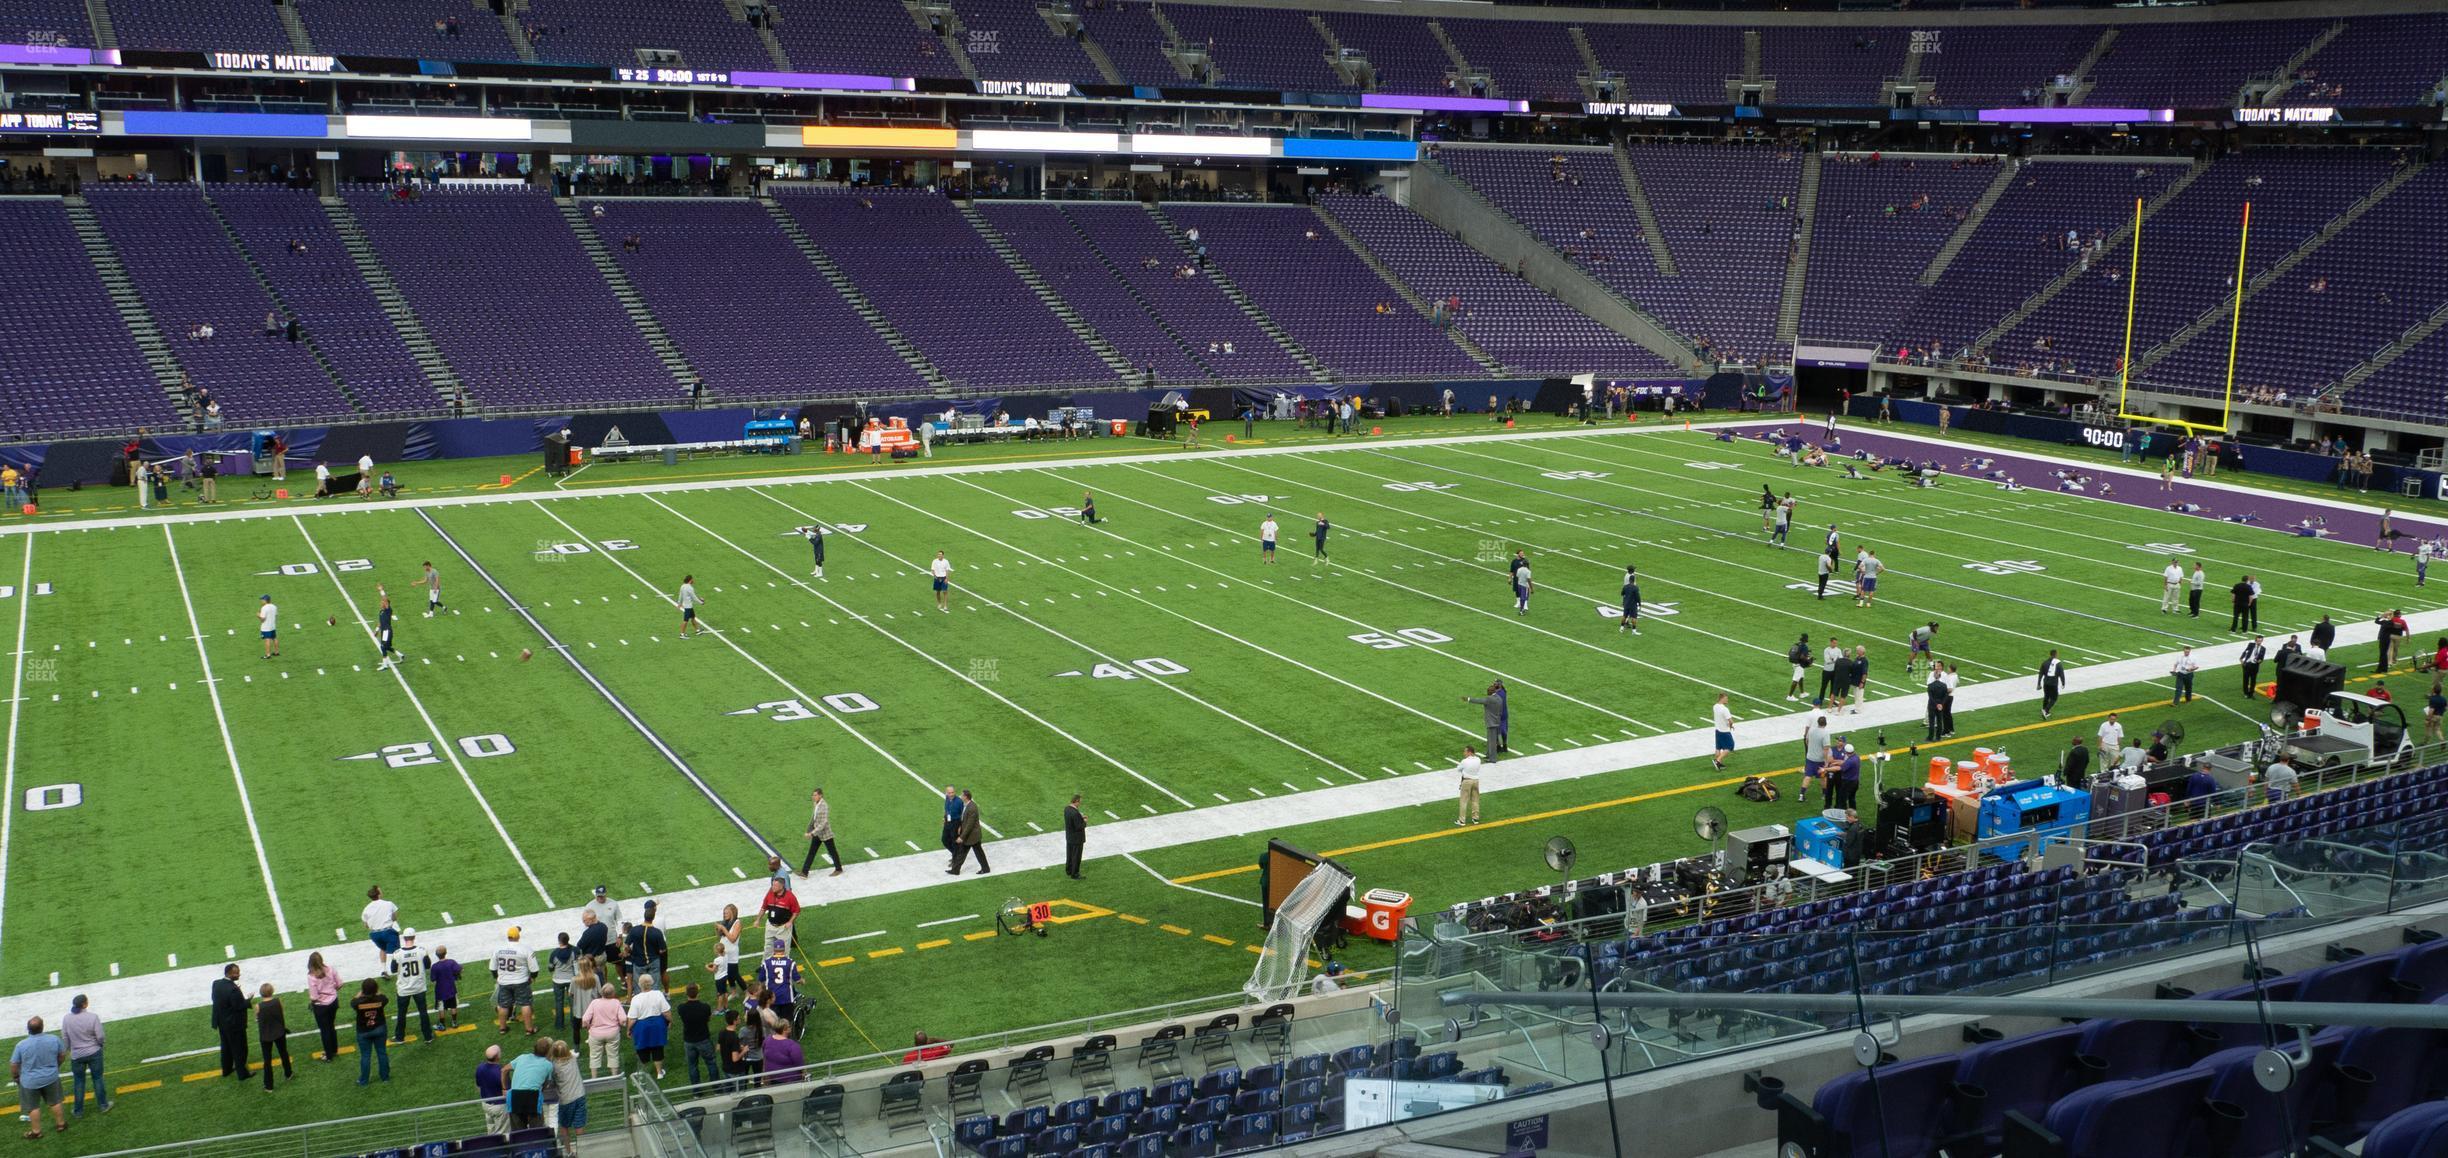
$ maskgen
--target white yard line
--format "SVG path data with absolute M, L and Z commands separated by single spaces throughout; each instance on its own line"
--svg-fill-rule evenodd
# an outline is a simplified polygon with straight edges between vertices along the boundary
M 1237 897 L 1190 885 L 1177 883 L 1161 874 L 1132 854 L 1124 853 L 1122 858 L 1145 871 L 1162 883 L 1177 888 L 1224 900 L 1256 907 L 1265 908 L 1260 902 L 1243 897 Z
M 218 687 L 171 527 L 162 527 L 179 591 L 195 643 L 209 698 L 219 729 L 225 754 L 237 791 L 259 868 L 284 950 L 294 946 L 269 865 L 264 842 L 252 809 L 250 793 L 218 691 Z M 14 759 L 15 715 L 12 711 L 10 756 L 12 771 Z M 13 777 L 6 788 L 12 794 L 5 804 L 12 812 L 15 807 Z M 24 632 L 23 609 L 21 605 L 20 651 Z M 32 540 L 28 542 L 29 576 Z M 30 592 L 21 589 L 20 598 L 26 598 Z M 5 837 L 0 835 L 0 845 L 5 845 Z
M 907 650 L 1116 769 L 1186 807 L 1194 807 L 1190 801 L 1044 717 L 1024 707 L 875 622 L 871 617 L 859 614 L 792 574 L 653 496 L 647 496 L 650 502 L 785 579 L 789 584 L 813 596 Z M 756 492 L 804 519 L 814 520 L 814 516 L 783 503 L 764 491 Z M 858 536 L 845 536 L 864 544 Z
M 437 751 L 447 758 L 524 874 L 547 907 L 554 904 L 548 891 L 460 759 L 457 744 L 442 731 L 405 675 L 402 665 L 394 664 L 389 670 L 426 727 Z M 300 518 L 292 519 L 316 558 L 319 568 L 327 576 L 350 610 L 352 617 L 369 642 L 379 648 L 379 640 L 350 593 Z
M 14 785 L 17 759 L 17 742 L 24 691 L 28 621 L 32 599 L 31 561 L 34 539 L 27 537 L 22 577 L 17 589 L 19 612 L 15 646 L 11 653 L 12 689 L 6 745 L 4 772 L 0 772 L 0 914 L 5 914 L 8 850 L 17 798 Z
M 795 696 L 806 709 L 823 717 L 926 789 L 930 794 L 939 795 L 941 790 L 889 751 L 850 725 L 818 697 L 804 690 L 737 643 L 728 632 L 709 630 L 705 633 L 719 641 Z M 598 542 L 565 520 L 547 506 L 539 505 L 536 509 L 575 535 L 597 555 L 607 560 L 657 597 L 676 607 L 676 600 L 620 559 L 617 553 L 604 550 Z

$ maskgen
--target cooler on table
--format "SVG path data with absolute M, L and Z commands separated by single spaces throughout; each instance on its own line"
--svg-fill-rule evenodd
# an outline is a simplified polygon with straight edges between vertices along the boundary
M 1372 889 L 1363 894 L 1360 906 L 1347 906 L 1344 927 L 1347 932 L 1372 939 L 1390 943 L 1398 940 L 1402 924 L 1412 903 L 1412 897 L 1408 893 L 1384 889 Z
M 1825 816 L 1814 816 L 1798 821 L 1795 825 L 1794 850 L 1799 855 L 1841 869 L 1847 867 L 1843 853 L 1843 831 L 1840 823 Z

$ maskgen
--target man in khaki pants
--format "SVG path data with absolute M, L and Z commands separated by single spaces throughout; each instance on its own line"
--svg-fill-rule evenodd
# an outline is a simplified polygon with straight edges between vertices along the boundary
M 1466 745 L 1463 757 L 1458 767 L 1459 787 L 1457 827 L 1479 822 L 1480 779 L 1481 760 L 1474 747 Z

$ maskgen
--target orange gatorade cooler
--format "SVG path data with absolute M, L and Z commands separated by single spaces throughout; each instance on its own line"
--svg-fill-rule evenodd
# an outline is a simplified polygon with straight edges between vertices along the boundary
M 1361 928 L 1353 931 L 1375 940 L 1391 943 L 1399 939 L 1401 925 L 1412 903 L 1412 897 L 1408 893 L 1384 889 L 1371 889 L 1362 896 L 1363 919 Z
M 1970 792 L 1974 786 L 1974 778 L 1979 769 L 1973 761 L 1966 760 L 1956 762 L 1956 768 L 1957 790 Z
M 1951 764 L 1947 758 L 1941 756 L 1931 758 L 1928 779 L 1930 784 L 1941 785 L 1946 783 Z

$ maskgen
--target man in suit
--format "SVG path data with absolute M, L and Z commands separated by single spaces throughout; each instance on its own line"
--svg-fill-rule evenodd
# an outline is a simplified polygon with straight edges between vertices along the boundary
M 2324 656 L 2334 645 L 2336 629 L 2329 616 L 2324 614 L 2319 621 L 2310 629 L 2308 641 L 2311 647 L 2319 649 Z
M 979 865 L 978 875 L 985 875 L 990 867 L 982 846 L 982 816 L 972 792 L 964 790 L 959 795 L 962 807 L 960 817 L 955 827 L 953 861 L 948 875 L 958 875 L 967 858 L 974 853 Z
M 2052 648 L 2040 668 L 2038 675 L 2038 687 L 2042 693 L 2041 714 L 2044 721 L 2050 717 L 2061 692 L 2065 677 L 2063 666 L 2057 649 Z
M 2242 675 L 2242 689 L 2246 699 L 2257 699 L 2258 672 L 2268 653 L 2262 637 L 2256 634 L 2243 648 L 2239 658 Z
M 2248 578 L 2240 578 L 2230 589 L 2232 605 L 2231 612 L 2230 631 L 2239 631 L 2244 629 L 2252 594 L 2251 585 Z
M 941 833 L 941 844 L 949 855 L 957 852 L 957 830 L 963 810 L 961 795 L 956 788 L 947 785 L 944 791 L 944 816 Z
M 2059 767 L 2059 781 L 2062 786 L 2081 791 L 2087 787 L 2090 752 L 2079 736 L 2072 739 Z
M 1081 808 L 1081 796 L 1075 793 L 1064 809 L 1063 821 L 1066 873 L 1072 879 L 1081 879 L 1081 865 L 1086 835 L 1086 821 Z
M 244 1081 L 249 1080 L 247 1032 L 250 1020 L 248 999 L 238 983 L 241 968 L 233 962 L 225 966 L 222 977 L 211 987 L 211 1023 L 217 1032 L 222 1075 Z

